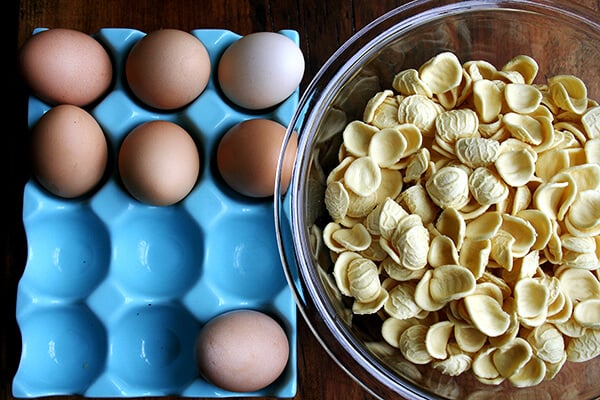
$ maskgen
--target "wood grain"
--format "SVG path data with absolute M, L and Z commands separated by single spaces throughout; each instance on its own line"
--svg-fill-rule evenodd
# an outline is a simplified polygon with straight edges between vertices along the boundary
M 21 351 L 21 340 L 14 314 L 18 281 L 24 269 L 27 247 L 21 219 L 23 186 L 29 175 L 27 155 L 27 92 L 17 73 L 17 59 L 18 49 L 37 27 L 55 27 L 72 28 L 91 34 L 104 27 L 134 28 L 146 32 L 167 27 L 188 30 L 206 28 L 228 29 L 241 35 L 257 31 L 276 31 L 282 29 L 294 29 L 300 33 L 300 46 L 307 60 L 306 72 L 301 85 L 302 90 L 335 50 L 361 28 L 377 17 L 407 1 L 368 0 L 155 0 L 25 0 L 2 2 L 2 14 L 8 27 L 8 34 L 3 41 L 5 52 L 9 51 L 9 74 L 4 84 L 8 91 L 8 105 L 4 112 L 3 144 L 1 157 L 3 178 L 3 202 L 0 241 L 2 268 L 0 292 L 4 321 L 0 328 L 0 395 L 2 399 L 12 399 L 11 383 L 17 368 Z M 316 340 L 298 313 L 298 392 L 295 399 L 324 399 L 365 400 L 374 398 L 336 365 Z M 600 2 L 594 0 L 579 0 L 575 1 L 598 11 Z M 76 396 L 67 396 L 60 399 L 75 400 Z

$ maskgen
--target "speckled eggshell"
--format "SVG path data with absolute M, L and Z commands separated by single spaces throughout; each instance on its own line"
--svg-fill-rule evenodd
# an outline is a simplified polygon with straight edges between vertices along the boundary
M 196 342 L 196 359 L 201 374 L 212 383 L 224 389 L 235 392 L 252 392 L 264 388 L 276 380 L 282 373 L 285 368 L 289 355 L 289 343 L 285 332 L 279 323 L 267 314 L 258 311 L 238 309 L 216 316 L 202 328 Z
M 39 182 L 51 193 L 63 198 L 75 198 L 88 193 L 101 181 L 107 165 L 108 153 L 107 141 L 102 129 L 93 116 L 78 106 L 63 104 L 52 108 L 43 115 L 32 130 L 31 137 L 31 152 L 33 173 Z
M 211 69 L 211 64 L 208 52 L 202 42 L 188 32 L 175 29 L 161 29 L 149 33 L 134 45 L 127 56 L 125 72 L 128 84 L 133 93 L 144 103 L 152 107 L 163 110 L 171 110 L 183 107 L 198 97 L 205 89 L 209 80 Z
M 240 122 L 229 129 L 220 140 L 217 151 L 217 166 L 222 177 L 229 186 L 242 195 L 250 197 L 263 198 L 273 195 L 278 162 L 286 131 L 286 127 L 273 120 L 261 118 L 254 118 Z M 297 137 L 294 133 L 290 139 L 285 151 L 280 179 L 280 183 L 283 191 L 287 190 L 291 176 L 297 148 Z
M 112 82 L 113 74 L 113 68 L 111 58 L 103 46 L 91 36 L 79 31 L 63 28 L 54 28 L 41 31 L 30 37 L 20 50 L 19 57 L 20 70 L 25 81 L 33 93 L 38 97 L 51 105 L 62 104 L 71 104 L 83 107 L 99 99 L 109 88 Z

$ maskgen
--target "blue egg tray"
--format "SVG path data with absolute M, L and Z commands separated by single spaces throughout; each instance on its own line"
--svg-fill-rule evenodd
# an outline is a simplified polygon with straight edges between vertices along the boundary
M 281 265 L 276 240 L 272 199 L 253 199 L 237 194 L 222 181 L 216 167 L 216 148 L 221 136 L 236 123 L 252 118 L 269 118 L 287 126 L 298 103 L 299 89 L 278 106 L 263 112 L 251 112 L 235 106 L 220 94 L 216 77 L 217 62 L 223 51 L 242 36 L 227 30 L 201 29 L 190 31 L 207 47 L 212 65 L 211 78 L 206 89 L 192 104 L 175 112 L 161 112 L 146 107 L 129 94 L 124 75 L 124 65 L 129 49 L 146 34 L 134 29 L 106 28 L 92 36 L 104 45 L 112 57 L 115 77 L 111 91 L 90 110 L 105 132 L 109 145 L 108 178 L 93 194 L 77 199 L 61 199 L 46 191 L 32 178 L 25 184 L 23 206 L 23 219 L 28 245 L 27 262 L 17 290 L 16 316 L 22 338 L 21 359 L 13 381 L 13 396 L 23 398 L 57 395 L 81 395 L 85 397 L 138 397 L 142 396 L 221 397 L 262 396 L 292 398 L 297 391 L 296 306 Z M 278 320 L 287 333 L 290 345 L 290 357 L 284 373 L 270 386 L 253 393 L 228 392 L 213 385 L 201 377 L 194 359 L 195 338 L 204 323 L 225 311 L 248 308 L 263 311 Z M 180 203 L 164 207 L 147 205 L 132 198 L 119 181 L 116 165 L 118 147 L 128 132 L 140 123 L 157 119 L 176 122 L 186 129 L 198 142 L 202 160 L 200 176 L 192 192 Z M 29 100 L 28 124 L 30 129 L 51 106 L 32 96 Z M 297 31 L 281 30 L 282 34 L 299 43 Z

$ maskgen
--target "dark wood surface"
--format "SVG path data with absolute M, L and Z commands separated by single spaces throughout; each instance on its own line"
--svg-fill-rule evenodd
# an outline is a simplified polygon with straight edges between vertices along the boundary
M 3 200 L 0 243 L 2 270 L 0 293 L 4 320 L 0 327 L 0 393 L 3 399 L 12 399 L 11 384 L 18 365 L 21 349 L 21 340 L 14 314 L 18 281 L 23 271 L 26 258 L 26 241 L 21 218 L 23 185 L 30 175 L 25 150 L 27 103 L 27 92 L 17 74 L 16 56 L 19 48 L 30 35 L 34 27 L 60 27 L 77 29 L 87 33 L 95 33 L 99 28 L 112 27 L 134 28 L 147 32 L 161 28 L 176 28 L 184 30 L 207 28 L 228 29 L 242 35 L 257 31 L 297 30 L 300 34 L 301 47 L 307 63 L 301 89 L 305 88 L 320 67 L 337 48 L 359 29 L 385 12 L 406 2 L 387 0 L 183 0 L 101 0 L 24 0 L 19 2 L 7 0 L 2 2 L 2 11 L 8 31 L 3 42 L 8 55 L 2 58 L 9 61 L 9 75 L 3 80 L 4 105 L 2 134 L 2 186 Z M 370 395 L 340 369 L 322 349 L 298 313 L 298 391 L 295 399 L 342 399 L 346 400 L 373 399 Z M 594 0 L 576 0 L 595 10 L 600 10 L 599 2 Z M 71 400 L 77 397 L 62 397 Z

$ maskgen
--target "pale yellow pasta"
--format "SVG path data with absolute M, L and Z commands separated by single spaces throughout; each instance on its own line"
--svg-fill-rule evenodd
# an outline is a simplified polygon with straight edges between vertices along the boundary
M 470 60 L 461 64 L 455 55 L 444 51 L 416 68 L 398 71 L 388 89 L 376 93 L 365 106 L 363 119 L 347 122 L 338 154 L 338 162 L 325 179 L 324 203 L 331 219 L 322 230 L 322 243 L 329 249 L 334 266 L 330 278 L 340 295 L 351 299 L 353 315 L 372 314 L 381 319 L 382 343 L 414 364 L 427 364 L 444 374 L 454 376 L 469 372 L 480 382 L 494 386 L 506 381 L 517 387 L 528 387 L 556 377 L 565 362 L 584 362 L 600 355 L 600 106 L 588 97 L 585 82 L 573 75 L 559 75 L 537 84 L 537 61 L 526 55 L 518 55 L 499 68 L 484 60 Z

